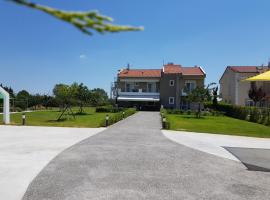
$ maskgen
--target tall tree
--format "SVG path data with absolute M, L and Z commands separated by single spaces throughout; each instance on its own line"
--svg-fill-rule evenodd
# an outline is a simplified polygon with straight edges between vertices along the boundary
M 113 19 L 110 17 L 101 15 L 97 11 L 77 12 L 66 11 L 57 9 L 42 5 L 39 5 L 32 2 L 30 2 L 26 0 L 8 0 L 8 1 L 37 10 L 41 11 L 50 15 L 56 18 L 66 22 L 72 25 L 81 31 L 86 34 L 91 35 L 92 35 L 94 30 L 99 33 L 115 32 L 128 31 L 136 31 L 143 30 L 143 28 L 141 27 L 121 26 L 112 24 Z
M 64 84 L 58 84 L 54 86 L 53 92 L 55 96 L 55 97 L 60 104 L 62 108 L 62 112 L 58 118 L 57 121 L 61 120 L 65 113 L 68 115 L 72 115 L 74 119 L 75 117 L 75 116 L 71 108 L 72 103 L 75 101 L 75 87 L 72 87 L 68 85 Z
M 211 99 L 211 91 L 213 91 L 213 88 L 210 87 L 213 85 L 215 85 L 215 83 L 211 83 L 206 87 L 197 87 L 190 92 L 187 97 L 187 100 L 192 103 L 197 103 L 198 105 L 198 109 L 196 115 L 197 118 L 200 118 L 201 116 L 201 110 L 202 104 L 210 99 Z
M 71 86 L 71 88 L 73 88 L 75 94 L 75 98 L 79 106 L 79 112 L 77 113 L 82 114 L 84 112 L 83 108 L 90 100 L 90 95 L 88 87 L 83 84 L 84 83 L 76 84 L 78 83 L 73 83 Z
M 214 87 L 212 91 L 213 98 L 212 99 L 212 103 L 215 108 L 217 107 L 218 103 L 218 98 L 217 100 L 218 96 L 218 87 Z
M 92 90 L 91 89 L 90 96 L 90 100 L 92 105 L 94 106 L 105 105 L 107 102 L 108 104 L 108 96 L 105 90 L 100 88 L 96 88 Z
M 29 102 L 30 96 L 29 92 L 25 90 L 22 90 L 18 92 L 16 96 L 16 106 L 22 108 L 20 109 L 26 110 L 29 106 Z
M 53 94 L 54 94 L 57 101 L 58 101 L 62 108 L 63 108 L 67 105 L 70 105 L 72 103 L 73 95 L 71 92 L 70 87 L 68 85 L 64 84 L 56 84 L 53 90 Z

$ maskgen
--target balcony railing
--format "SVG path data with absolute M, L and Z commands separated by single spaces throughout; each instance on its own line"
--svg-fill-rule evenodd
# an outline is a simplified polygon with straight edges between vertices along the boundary
M 121 91 L 121 89 L 118 89 L 118 94 L 119 96 L 123 95 L 136 96 L 151 96 L 155 95 L 159 96 L 161 94 L 158 92 L 145 92 L 141 89 L 138 89 L 138 90 L 134 92 L 134 91 L 129 92 L 125 91 Z

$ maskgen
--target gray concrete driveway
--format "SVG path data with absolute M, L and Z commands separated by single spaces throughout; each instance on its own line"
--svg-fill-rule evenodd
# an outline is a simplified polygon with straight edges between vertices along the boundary
M 130 199 L 135 200 L 139 199 L 156 200 L 172 200 L 177 199 L 190 200 L 201 199 L 224 200 L 244 199 L 261 200 L 270 198 L 270 173 L 248 171 L 241 163 L 222 158 L 189 148 L 171 141 L 164 137 L 160 130 L 160 120 L 159 113 L 155 112 L 140 112 L 109 128 L 102 133 L 85 140 L 66 150 L 56 157 L 53 161 L 49 163 L 30 185 L 24 197 L 24 200 L 82 200 L 86 199 L 97 200 L 125 200 Z

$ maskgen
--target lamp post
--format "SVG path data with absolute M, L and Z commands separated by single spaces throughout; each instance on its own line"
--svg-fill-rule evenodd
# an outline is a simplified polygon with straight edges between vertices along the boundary
M 26 125 L 26 114 L 24 113 L 22 113 L 22 125 Z
M 166 129 L 166 119 L 167 118 L 163 117 L 162 122 L 162 128 L 165 129 Z
M 109 118 L 108 114 L 106 114 L 106 127 L 108 127 L 108 124 Z

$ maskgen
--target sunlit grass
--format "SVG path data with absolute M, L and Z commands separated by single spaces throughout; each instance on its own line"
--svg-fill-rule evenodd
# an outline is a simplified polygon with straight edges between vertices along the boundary
M 105 119 L 106 115 L 106 113 L 97 113 L 95 112 L 95 108 L 84 108 L 85 113 L 81 115 L 77 114 L 75 115 L 75 119 L 70 115 L 65 115 L 62 120 L 58 121 L 57 120 L 61 113 L 58 109 L 49 110 L 32 112 L 27 112 L 26 115 L 26 125 L 33 126 L 46 126 L 67 127 L 88 127 L 93 128 L 100 127 L 100 125 L 101 121 Z M 16 125 L 21 125 L 22 123 L 22 113 L 17 113 L 15 114 L 11 114 L 11 124 Z M 76 113 L 78 112 L 78 108 L 72 108 L 73 112 Z M 110 117 L 111 116 L 115 114 L 112 113 L 108 113 Z M 0 119 L 2 123 L 2 115 L 0 115 Z
M 263 125 L 242 120 L 240 120 L 224 116 L 204 116 L 199 119 L 191 115 L 180 115 L 168 114 L 167 119 L 170 123 L 170 130 L 181 130 L 193 132 L 213 133 L 217 134 L 236 135 L 242 136 L 261 137 L 270 137 L 270 127 Z

